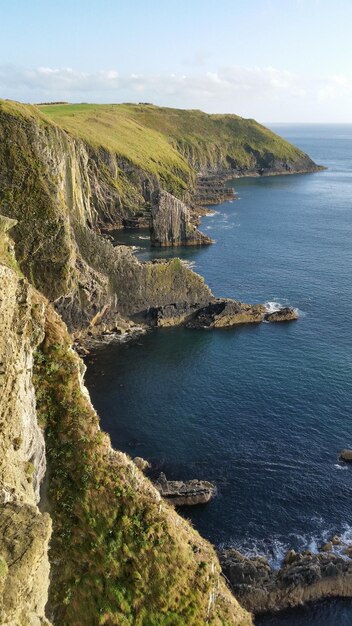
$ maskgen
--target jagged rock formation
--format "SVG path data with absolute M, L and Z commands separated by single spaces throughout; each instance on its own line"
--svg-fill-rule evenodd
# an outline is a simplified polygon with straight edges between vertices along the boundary
M 273 570 L 265 558 L 261 557 L 246 558 L 237 551 L 231 549 L 220 552 L 219 556 L 223 571 L 234 593 L 244 607 L 256 614 L 280 610 L 300 605 L 307 602 L 329 597 L 352 597 L 352 560 L 335 554 L 326 552 L 317 554 L 289 552 L 280 570 Z
M 153 246 L 157 246 L 166 247 L 171 246 L 190 245 L 194 246 L 205 245 L 212 243 L 211 239 L 197 230 L 196 225 L 192 223 L 190 211 L 184 203 L 165 191 L 156 191 L 152 197 L 151 222 L 151 242 Z
M 12 247 L 6 235 L 6 230 L 13 225 L 13 221 L 0 217 L 0 341 L 0 566 L 0 624 L 29 624 L 35 626 L 47 624 L 44 611 L 48 593 L 49 575 L 48 544 L 51 532 L 51 521 L 49 515 L 40 513 L 38 506 L 40 484 L 44 475 L 46 463 L 43 432 L 38 424 L 35 406 L 35 392 L 32 379 L 33 363 L 33 354 L 37 346 L 43 339 L 44 306 L 40 297 L 31 290 L 27 282 L 17 273 L 11 251 Z
M 62 626 L 122 625 L 139 626 L 149 623 L 186 623 L 192 626 L 208 623 L 216 625 L 251 626 L 251 617 L 240 606 L 224 584 L 215 552 L 168 504 L 162 501 L 159 493 L 126 455 L 112 449 L 109 438 L 100 431 L 98 419 L 83 385 L 84 365 L 71 348 L 72 341 L 63 323 L 47 301 L 23 278 L 12 255 L 12 245 L 3 234 L 13 221 L 1 218 L 0 223 L 0 422 L 1 426 L 0 453 L 0 620 L 2 624 L 38 626 L 49 625 L 45 610 L 48 593 L 50 560 L 50 583 L 47 613 L 53 623 Z M 49 469 L 42 500 L 40 512 L 37 505 L 39 484 L 43 477 L 46 461 Z
M 155 483 L 156 488 L 160 491 L 161 496 L 176 506 L 189 506 L 201 504 L 205 504 L 215 497 L 216 493 L 216 488 L 214 484 L 210 482 L 201 480 L 177 481 L 171 481 L 167 480 L 165 474 L 161 473 Z

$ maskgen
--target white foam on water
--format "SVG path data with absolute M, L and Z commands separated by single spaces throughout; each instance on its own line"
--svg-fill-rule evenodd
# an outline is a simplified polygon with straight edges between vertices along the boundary
M 313 534 L 298 534 L 290 533 L 287 538 L 277 537 L 271 537 L 262 540 L 248 539 L 241 541 L 234 540 L 225 545 L 221 545 L 220 548 L 225 548 L 232 547 L 248 558 L 261 556 L 267 558 L 268 562 L 273 569 L 278 569 L 281 567 L 288 550 L 293 549 L 299 552 L 308 550 L 314 554 L 318 554 L 323 545 L 329 541 L 336 534 L 340 539 L 342 543 L 333 546 L 332 553 L 340 556 L 345 559 L 350 559 L 345 553 L 347 546 L 352 545 L 352 526 L 346 523 L 342 527 L 339 532 L 333 527 L 325 529 Z
M 265 303 L 264 304 L 265 308 L 268 313 L 271 313 L 279 311 L 283 306 L 282 304 L 276 301 L 269 301 Z
M 348 466 L 346 465 L 341 465 L 337 463 L 338 464 L 334 464 L 334 467 L 339 470 L 348 470 Z
M 151 238 L 148 236 L 139 236 L 137 237 L 141 240 L 148 240 Z

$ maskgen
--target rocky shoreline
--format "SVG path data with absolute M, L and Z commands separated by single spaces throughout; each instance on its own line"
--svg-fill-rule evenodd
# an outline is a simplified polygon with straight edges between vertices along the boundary
M 352 551 L 351 547 L 346 546 L 343 554 L 333 553 L 329 545 L 326 551 L 326 543 L 318 554 L 307 551 L 297 554 L 293 549 L 288 552 L 280 569 L 276 570 L 271 567 L 266 558 L 260 556 L 249 558 L 234 549 L 224 550 L 219 551 L 219 557 L 223 572 L 233 592 L 245 608 L 255 614 L 275 612 L 325 598 L 336 597 L 352 597 Z

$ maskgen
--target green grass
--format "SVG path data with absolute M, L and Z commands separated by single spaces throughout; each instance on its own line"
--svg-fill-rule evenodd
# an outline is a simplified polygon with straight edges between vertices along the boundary
M 180 153 L 175 150 L 165 136 L 155 128 L 147 127 L 137 119 L 129 114 L 129 107 L 112 105 L 98 105 L 82 104 L 80 105 L 56 105 L 40 107 L 40 111 L 67 131 L 83 139 L 96 148 L 101 147 L 126 159 L 136 166 L 153 174 L 160 178 L 168 188 L 173 188 L 175 192 L 186 189 L 192 177 L 192 172 L 190 166 Z
M 198 110 L 187 110 L 158 107 L 151 105 L 124 104 L 114 105 L 75 104 L 77 105 L 56 105 L 40 107 L 41 112 L 70 132 L 95 145 L 99 145 L 124 156 L 142 168 L 159 174 L 169 166 L 178 169 L 181 176 L 189 174 L 189 167 L 196 169 L 208 167 L 228 167 L 231 162 L 239 168 L 254 168 L 259 157 L 272 157 L 291 163 L 306 157 L 300 150 L 254 120 L 242 118 L 236 115 L 210 115 Z

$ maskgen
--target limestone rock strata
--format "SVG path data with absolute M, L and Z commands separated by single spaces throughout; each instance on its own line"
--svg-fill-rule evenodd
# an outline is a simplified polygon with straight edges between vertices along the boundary
M 201 480 L 177 481 L 171 481 L 167 480 L 165 474 L 161 473 L 155 483 L 156 488 L 160 491 L 161 496 L 176 506 L 189 506 L 208 503 L 216 494 L 216 488 L 214 484 L 210 482 Z
M 44 337 L 44 300 L 30 288 L 27 282 L 16 270 L 14 260 L 11 256 L 11 245 L 5 234 L 8 227 L 12 226 L 12 220 L 0 219 L 0 257 L 11 266 L 0 265 L 0 624 L 24 624 L 37 626 L 46 624 L 45 609 L 48 594 L 49 574 L 48 544 L 51 533 L 51 521 L 49 515 L 40 513 L 38 507 L 39 491 L 46 467 L 45 444 L 42 430 L 38 424 L 35 399 L 35 392 L 32 379 L 34 351 Z
M 246 609 L 256 614 L 281 610 L 300 605 L 307 602 L 329 597 L 352 597 L 352 560 L 332 553 L 325 553 L 314 554 L 307 552 L 302 554 L 291 551 L 290 555 L 278 571 L 271 568 L 266 559 L 261 557 L 247 558 L 234 549 L 220 552 L 220 560 L 224 574 L 236 596 Z
M 205 245 L 212 243 L 211 239 L 197 230 L 196 225 L 192 222 L 190 209 L 180 200 L 176 198 L 166 191 L 159 190 L 154 193 L 152 197 L 151 222 L 151 242 L 153 246 L 169 247 L 170 246 L 190 245 L 194 246 Z

